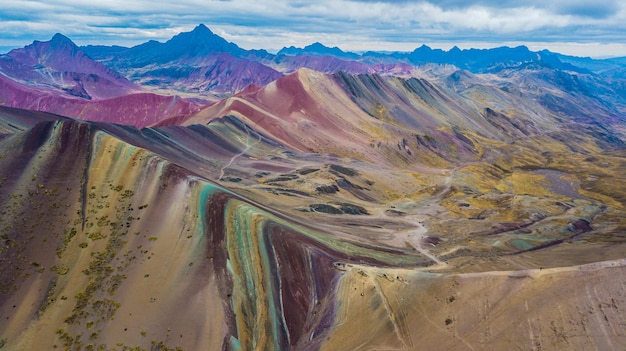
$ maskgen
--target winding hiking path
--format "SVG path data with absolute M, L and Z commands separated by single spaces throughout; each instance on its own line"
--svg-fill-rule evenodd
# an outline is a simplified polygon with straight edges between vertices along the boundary
M 225 172 L 226 169 L 231 166 L 234 161 L 239 157 L 243 155 L 250 150 L 250 149 L 253 145 L 250 144 L 250 133 L 249 128 L 245 125 L 246 133 L 247 133 L 246 138 L 246 147 L 239 153 L 233 156 L 226 165 L 221 168 L 220 173 L 218 180 L 222 180 L 224 176 Z M 261 135 L 259 135 L 259 137 L 257 141 L 254 145 L 260 142 L 261 142 Z

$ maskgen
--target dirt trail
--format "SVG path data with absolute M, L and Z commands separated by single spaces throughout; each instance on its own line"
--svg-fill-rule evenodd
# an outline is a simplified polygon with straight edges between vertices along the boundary
M 255 143 L 251 145 L 250 142 L 250 132 L 247 126 L 245 126 L 246 132 L 247 133 L 246 138 L 246 147 L 239 153 L 233 156 L 226 165 L 221 168 L 220 173 L 218 180 L 222 180 L 224 176 L 225 172 L 226 169 L 231 166 L 234 161 L 239 157 L 243 155 L 250 150 L 252 146 L 257 144 L 257 143 L 261 142 L 261 136 L 260 134 L 258 139 Z

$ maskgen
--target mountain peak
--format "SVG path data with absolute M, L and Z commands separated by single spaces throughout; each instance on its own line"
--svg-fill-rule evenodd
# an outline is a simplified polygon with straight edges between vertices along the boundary
M 177 60 L 181 57 L 194 58 L 199 58 L 210 54 L 221 53 L 227 53 L 236 56 L 241 55 L 244 50 L 211 31 L 205 24 L 198 24 L 192 31 L 179 33 L 163 44 L 158 43 L 141 46 L 137 46 L 135 50 L 144 51 L 142 55 L 145 59 L 152 60 L 156 58 L 161 62 L 167 62 L 173 60 Z
M 330 47 L 328 47 L 323 44 L 319 42 L 316 42 L 304 47 L 304 49 L 330 49 Z
M 424 53 L 433 51 L 432 48 L 431 48 L 425 44 L 423 44 L 419 47 L 417 48 L 412 52 L 417 53 Z
M 59 44 L 63 43 L 68 44 L 71 46 L 75 47 L 76 45 L 72 40 L 60 33 L 57 33 L 51 38 L 50 43 L 53 44 Z
M 207 34 L 214 35 L 214 33 L 205 25 L 201 23 L 202 24 L 197 25 L 191 32 L 191 33 L 200 34 Z
M 207 26 L 203 24 L 199 24 L 192 30 L 188 32 L 182 32 L 176 35 L 168 41 L 183 41 L 191 43 L 199 41 L 225 42 L 227 41 L 211 31 Z

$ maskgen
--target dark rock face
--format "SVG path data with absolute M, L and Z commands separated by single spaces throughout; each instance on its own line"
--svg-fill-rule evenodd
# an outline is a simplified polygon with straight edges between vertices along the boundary
M 317 194 L 333 194 L 339 191 L 339 189 L 336 184 L 335 186 L 334 184 L 332 185 L 321 185 L 317 187 L 316 188 L 315 190 Z
M 66 91 L 70 95 L 86 99 L 87 100 L 91 100 L 92 98 L 86 91 L 82 83 L 78 83 L 71 88 L 66 88 L 62 90 Z
M 226 177 L 224 177 L 223 180 L 229 182 L 238 183 L 242 181 L 242 179 L 238 177 L 234 177 L 228 176 Z
M 315 212 L 319 212 L 336 215 L 342 214 L 344 213 L 340 210 L 330 205 L 324 204 L 312 204 L 311 206 L 310 204 L 310 209 Z
M 360 206 L 351 204 L 338 204 L 338 208 L 332 205 L 326 204 L 313 204 L 309 206 L 311 212 L 320 212 L 335 215 L 347 214 L 350 215 L 369 215 L 368 211 L 364 208 Z
M 568 229 L 573 232 L 578 233 L 584 233 L 594 230 L 591 226 L 589 221 L 585 219 L 580 219 L 568 224 Z
M 441 243 L 441 238 L 432 236 L 428 236 L 423 239 L 423 243 L 427 245 L 436 246 L 440 243 Z
M 319 169 L 315 168 L 305 168 L 297 170 L 296 171 L 297 173 L 301 175 L 307 175 L 319 171 Z
M 294 174 L 282 174 L 274 178 L 272 178 L 267 180 L 268 183 L 277 182 L 282 182 L 289 181 L 293 180 L 298 179 L 298 175 Z
M 330 171 L 333 172 L 339 173 L 348 176 L 354 176 L 358 175 L 358 172 L 354 169 L 342 166 L 341 165 L 331 164 L 329 167 Z
M 341 204 L 340 207 L 341 212 L 345 214 L 356 215 L 369 215 L 369 214 L 366 209 L 360 206 L 348 204 Z
M 345 190 L 349 190 L 353 188 L 353 184 L 351 182 L 344 178 L 343 178 L 336 180 L 337 185 L 341 188 Z
M 385 211 L 385 214 L 389 216 L 404 216 L 407 214 L 404 212 L 392 209 L 389 209 Z

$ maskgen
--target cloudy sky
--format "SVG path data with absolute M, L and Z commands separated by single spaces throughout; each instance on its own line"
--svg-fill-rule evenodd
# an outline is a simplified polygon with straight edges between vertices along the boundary
M 163 41 L 182 31 L 189 31 L 202 22 L 214 32 L 246 49 L 263 48 L 272 51 L 291 45 L 302 47 L 317 41 L 351 51 L 378 50 L 410 51 L 423 44 L 438 48 L 448 49 L 456 44 L 459 48 L 527 45 L 534 50 L 547 49 L 572 55 L 597 57 L 626 56 L 626 2 L 622 0 L 431 0 L 424 1 L 390 0 L 186 0 L 167 1 L 145 0 L 2 0 L 0 4 L 0 52 L 29 44 L 34 40 L 49 40 L 54 33 L 61 32 L 80 45 L 96 44 L 133 46 L 152 39 Z

